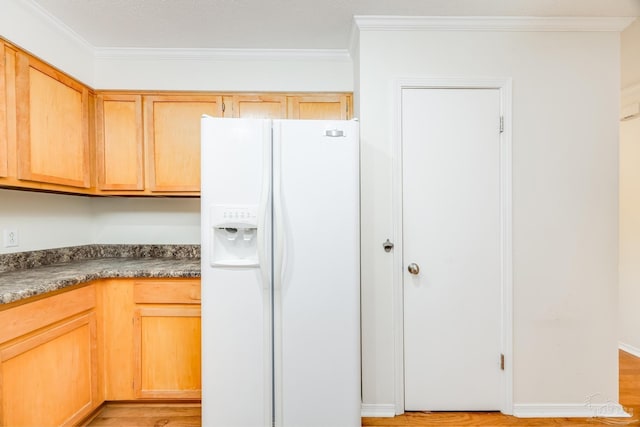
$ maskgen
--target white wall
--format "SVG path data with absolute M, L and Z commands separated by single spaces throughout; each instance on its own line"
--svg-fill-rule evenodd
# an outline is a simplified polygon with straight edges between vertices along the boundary
M 640 117 L 629 121 L 622 122 L 620 127 L 620 269 L 619 308 L 620 330 L 620 344 L 623 349 L 640 356 L 640 293 L 640 166 Z
M 618 151 L 619 37 L 618 33 L 558 32 L 384 31 L 373 29 L 360 32 L 359 111 L 361 121 L 362 185 L 363 403 L 382 406 L 394 403 L 392 275 L 392 256 L 382 250 L 382 241 L 393 236 L 391 187 L 392 157 L 393 79 L 400 77 L 484 77 L 513 79 L 513 158 L 514 404 L 565 404 L 584 406 L 587 399 L 595 394 L 592 403 L 617 401 L 617 350 L 616 333 L 618 247 Z
M 200 244 L 200 200 L 196 198 L 97 198 L 0 189 L 0 254 L 90 244 Z M 2 231 L 6 229 L 16 229 L 19 235 L 19 247 L 5 248 L 2 241 Z
M 352 91 L 352 62 L 346 52 L 304 51 L 248 51 L 234 50 L 229 52 L 212 50 L 128 50 L 100 50 L 96 57 L 94 87 L 101 89 L 196 90 L 223 91 L 282 91 L 299 92 L 324 91 L 328 92 Z
M 90 202 L 91 208 L 91 220 L 94 243 L 109 244 L 121 243 L 134 244 L 200 244 L 200 198 L 161 198 L 157 199 L 139 198 L 92 198 Z
M 640 169 L 638 165 L 640 161 L 640 117 L 620 123 L 620 281 L 619 296 L 620 342 L 622 348 L 640 356 L 640 311 L 638 307 L 640 303 Z M 621 106 L 624 107 L 633 103 L 640 103 L 640 42 L 640 20 L 637 20 L 621 34 L 621 67 L 622 93 Z
M 0 189 L 0 236 L 4 229 L 14 229 L 18 231 L 19 239 L 19 247 L 5 248 L 0 238 L 0 254 L 88 244 L 93 243 L 93 227 L 91 215 L 90 199 L 86 197 L 51 194 Z

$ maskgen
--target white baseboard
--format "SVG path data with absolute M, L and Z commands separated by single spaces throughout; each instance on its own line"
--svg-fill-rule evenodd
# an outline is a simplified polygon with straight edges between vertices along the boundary
M 386 418 L 395 417 L 396 411 L 395 404 L 364 404 L 364 402 L 361 406 L 361 417 L 384 417 Z
M 640 348 L 635 347 L 625 343 L 619 342 L 619 349 L 620 349 L 637 357 L 640 357 Z
M 513 415 L 520 418 L 551 418 L 574 417 L 584 418 L 599 417 L 628 417 L 632 416 L 625 412 L 623 408 L 620 404 L 611 402 L 598 404 L 586 402 L 575 404 L 514 404 Z

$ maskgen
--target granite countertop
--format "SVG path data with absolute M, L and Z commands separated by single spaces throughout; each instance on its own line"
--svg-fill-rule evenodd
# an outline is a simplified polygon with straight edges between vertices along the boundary
M 22 254 L 18 265 L 23 268 L 4 268 L 5 272 L 0 272 L 0 304 L 6 304 L 98 279 L 113 278 L 200 278 L 200 268 L 199 248 L 186 254 L 182 251 L 167 251 L 165 245 L 162 252 L 152 251 L 98 251 L 97 258 L 95 251 L 83 251 L 79 256 L 74 252 L 72 256 L 42 255 L 43 251 L 38 251 L 37 256 L 28 255 L 38 260 L 34 263 Z M 11 258 L 15 267 L 17 256 Z M 5 255 L 5 267 L 8 262 Z M 58 262 L 49 263 L 45 260 Z

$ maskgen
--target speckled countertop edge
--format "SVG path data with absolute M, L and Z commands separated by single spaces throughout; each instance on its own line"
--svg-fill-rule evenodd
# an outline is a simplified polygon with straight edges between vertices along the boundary
M 6 254 L 0 254 L 0 273 L 34 268 L 49 265 L 90 259 L 109 258 L 160 258 L 181 259 L 200 258 L 200 245 L 172 245 L 168 244 L 162 245 L 140 244 L 93 244 L 85 245 L 14 253 Z
M 117 256 L 89 259 L 81 257 L 66 262 L 62 262 L 0 273 L 0 304 L 7 304 L 31 297 L 44 294 L 94 280 L 110 278 L 200 278 L 200 272 L 199 246 L 197 252 L 198 257 L 192 256 L 175 258 L 165 251 L 166 257 L 138 256 Z M 138 255 L 134 252 L 123 253 Z M 195 255 L 195 251 L 189 251 Z M 180 246 L 175 247 L 180 250 Z

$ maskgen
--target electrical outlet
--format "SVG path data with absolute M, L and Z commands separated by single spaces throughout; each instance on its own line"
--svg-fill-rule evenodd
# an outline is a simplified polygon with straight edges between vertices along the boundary
M 17 247 L 19 244 L 18 232 L 17 229 L 4 229 L 3 232 L 3 238 L 4 246 L 5 248 L 10 247 Z

